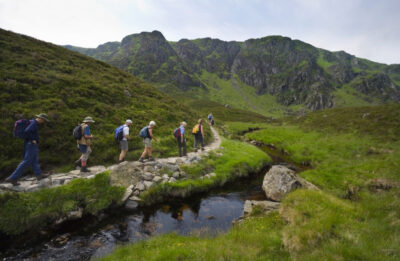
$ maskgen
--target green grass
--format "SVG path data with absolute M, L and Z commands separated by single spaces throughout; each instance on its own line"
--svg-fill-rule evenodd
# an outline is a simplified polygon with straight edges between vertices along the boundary
M 283 246 L 280 230 L 284 227 L 284 223 L 276 213 L 263 217 L 254 217 L 246 220 L 242 223 L 233 227 L 227 234 L 221 235 L 214 238 L 200 238 L 193 236 L 184 237 L 174 234 L 170 234 L 157 237 L 131 245 L 126 246 L 119 248 L 110 255 L 100 260 L 208 260 L 212 261 L 217 260 L 290 260 L 290 256 Z
M 313 113 L 305 118 L 289 121 L 291 125 L 262 126 L 265 129 L 245 135 L 250 138 L 273 144 L 288 151 L 292 159 L 300 163 L 306 161 L 312 162 L 313 169 L 302 172 L 301 176 L 321 188 L 321 192 L 299 190 L 292 193 L 283 201 L 283 208 L 279 211 L 288 224 L 282 231 L 283 240 L 286 248 L 295 260 L 398 260 L 400 256 L 400 193 L 400 188 L 395 188 L 378 192 L 370 191 L 368 183 L 379 178 L 393 185 L 400 181 L 398 169 L 400 165 L 400 141 L 398 136 L 390 135 L 391 132 L 398 133 L 399 125 L 393 120 L 398 112 L 395 106 L 380 106 L 329 110 Z M 366 111 L 372 116 L 367 120 L 360 117 Z M 375 129 L 380 125 L 382 129 Z
M 336 63 L 332 63 L 328 61 L 323 58 L 323 54 L 320 50 L 319 55 L 317 59 L 317 64 L 323 68 L 326 73 L 330 74 L 329 70 L 327 69 L 331 66 L 335 64 Z
M 114 187 L 109 184 L 109 172 L 96 175 L 93 179 L 77 179 L 73 180 L 68 184 L 54 188 L 42 189 L 36 192 L 24 193 L 6 193 L 0 194 L 0 231 L 6 234 L 13 235 L 17 235 L 29 231 L 38 231 L 56 220 L 65 216 L 68 212 L 83 208 L 85 214 L 95 214 L 113 204 L 118 204 L 125 190 L 123 187 Z
M 369 106 L 375 104 L 380 104 L 379 100 L 375 99 L 372 98 L 364 94 L 359 92 L 347 84 L 346 84 L 339 88 L 337 89 L 333 92 L 335 105 L 338 107 L 354 107 Z
M 272 160 L 263 152 L 255 147 L 242 142 L 223 139 L 221 146 L 221 150 L 222 156 L 218 156 L 213 153 L 202 159 L 199 163 L 183 167 L 188 174 L 189 179 L 180 181 L 173 183 L 164 183 L 150 189 L 143 194 L 142 199 L 148 204 L 155 203 L 161 201 L 167 197 L 185 197 L 194 193 L 203 192 L 215 187 L 221 186 L 238 177 L 248 176 L 251 173 L 256 172 Z M 202 175 L 206 174 L 211 172 L 215 172 L 217 176 L 207 179 L 197 179 Z
M 0 178 L 7 176 L 14 170 L 20 161 L 23 147 L 22 140 L 14 138 L 12 132 L 14 121 L 22 117 L 31 118 L 42 111 L 49 114 L 51 122 L 40 128 L 41 139 L 39 156 L 42 168 L 46 171 L 73 163 L 79 156 L 72 134 L 73 128 L 87 116 L 92 116 L 96 122 L 90 127 L 95 138 L 92 147 L 93 151 L 88 164 L 108 164 L 116 162 L 120 151 L 113 137 L 114 129 L 120 125 L 128 118 L 134 120 L 131 131 L 132 139 L 127 159 L 137 159 L 144 147 L 138 135 L 139 130 L 152 119 L 158 123 L 154 133 L 161 141 L 154 144 L 155 157 L 177 155 L 176 145 L 172 133 L 173 129 L 179 126 L 179 122 L 186 121 L 189 128 L 195 124 L 200 115 L 189 108 L 166 96 L 152 86 L 123 71 L 104 63 L 55 45 L 0 29 L 0 117 L 2 121 L 0 128 L 0 138 L 4 141 L 0 150 Z M 189 148 L 193 139 L 189 136 L 188 141 Z M 210 137 L 208 129 L 206 138 Z

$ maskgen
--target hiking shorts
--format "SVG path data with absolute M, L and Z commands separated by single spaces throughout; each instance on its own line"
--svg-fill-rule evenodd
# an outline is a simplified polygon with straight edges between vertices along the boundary
M 145 145 L 145 148 L 151 148 L 152 146 L 152 139 L 149 138 L 145 138 L 143 141 Z
M 122 150 L 126 150 L 127 152 L 128 148 L 128 141 L 126 140 L 121 140 L 120 143 L 120 149 Z
M 90 146 L 82 145 L 80 143 L 79 147 L 81 151 L 82 155 L 82 161 L 87 161 L 89 157 L 89 156 L 92 151 Z

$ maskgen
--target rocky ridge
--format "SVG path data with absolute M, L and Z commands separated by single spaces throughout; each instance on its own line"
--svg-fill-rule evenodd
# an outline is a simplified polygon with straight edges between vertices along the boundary
M 217 82 L 207 82 L 202 78 L 205 71 L 216 75 L 221 79 L 228 80 L 238 78 L 240 82 L 253 87 L 256 95 L 269 94 L 275 97 L 277 102 L 285 106 L 294 105 L 303 105 L 311 110 L 318 110 L 335 106 L 335 91 L 339 90 L 344 85 L 348 85 L 359 94 L 371 95 L 381 102 L 400 101 L 400 88 L 399 84 L 400 74 L 397 65 L 388 65 L 376 63 L 348 54 L 342 51 L 332 52 L 314 47 L 304 42 L 280 36 L 270 36 L 257 39 L 250 39 L 243 42 L 232 41 L 228 42 L 210 38 L 206 38 L 191 40 L 183 39 L 177 42 L 168 42 L 160 32 L 154 31 L 126 36 L 120 43 L 114 42 L 106 43 L 96 48 L 87 49 L 71 46 L 66 47 L 109 63 L 155 84 L 159 89 L 172 95 L 184 95 L 187 90 L 190 97 L 201 89 L 207 92 L 214 89 L 218 91 L 220 87 Z

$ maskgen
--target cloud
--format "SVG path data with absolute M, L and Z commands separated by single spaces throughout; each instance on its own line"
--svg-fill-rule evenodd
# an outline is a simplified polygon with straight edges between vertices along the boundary
M 391 63 L 400 63 L 400 24 L 397 13 L 400 8 L 400 1 L 394 0 L 377 1 L 373 0 L 270 0 L 266 1 L 258 0 L 151 0 L 71 0 L 67 1 L 55 0 L 0 0 L 0 27 L 29 35 L 44 40 L 59 44 L 71 44 L 86 47 L 93 47 L 108 41 L 118 41 L 129 34 L 155 30 L 161 31 L 168 40 L 176 41 L 183 38 L 191 39 L 205 37 L 219 38 L 223 40 L 243 40 L 271 35 L 282 35 L 301 40 L 328 50 L 342 50 L 358 56 L 380 62 Z

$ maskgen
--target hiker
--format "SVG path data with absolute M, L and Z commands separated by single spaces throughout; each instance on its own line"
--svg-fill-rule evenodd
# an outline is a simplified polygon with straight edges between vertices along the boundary
M 10 182 L 15 186 L 21 185 L 17 181 L 27 167 L 31 166 L 36 177 L 38 181 L 44 178 L 44 175 L 41 174 L 41 169 L 40 169 L 38 153 L 39 151 L 38 147 L 39 139 L 39 135 L 38 131 L 39 129 L 39 125 L 49 121 L 48 115 L 44 113 L 39 114 L 34 117 L 36 118 L 28 121 L 26 120 L 17 121 L 16 124 L 17 126 L 18 122 L 26 121 L 23 131 L 21 129 L 22 136 L 17 136 L 24 139 L 24 158 L 22 162 L 18 166 L 14 172 L 6 179 L 6 182 Z
M 214 124 L 214 121 L 212 113 L 211 112 L 208 116 L 209 124 L 211 126 L 215 125 Z
M 185 133 L 186 121 L 185 123 L 184 121 L 180 123 L 180 127 L 176 129 L 175 128 L 174 135 L 177 140 L 179 153 L 179 157 L 182 157 L 182 147 L 183 149 L 183 156 L 186 156 L 186 144 Z
M 81 130 L 82 134 L 81 139 L 77 140 L 78 146 L 79 149 L 82 154 L 80 158 L 75 162 L 76 166 L 80 166 L 81 168 L 80 172 L 89 172 L 91 171 L 87 169 L 87 162 L 88 158 L 92 151 L 90 145 L 93 138 L 93 135 L 91 135 L 90 128 L 90 124 L 95 122 L 92 118 L 92 117 L 87 116 L 83 121 L 81 125 Z
M 197 152 L 197 144 L 200 143 L 201 145 L 201 149 L 203 152 L 204 148 L 204 133 L 202 123 L 202 119 L 199 119 L 198 122 L 199 123 L 195 125 L 192 131 L 192 132 L 194 135 L 194 151 Z
M 156 125 L 157 124 L 153 121 L 150 121 L 149 126 L 143 127 L 139 134 L 139 136 L 143 138 L 143 141 L 145 145 L 145 148 L 139 160 L 139 162 L 144 162 L 144 159 L 146 155 L 147 153 L 149 157 L 149 161 L 154 161 L 154 159 L 152 156 L 152 140 L 153 138 L 156 142 L 157 140 L 153 135 L 153 129 Z
M 128 151 L 128 140 L 130 139 L 129 132 L 129 128 L 132 124 L 132 120 L 128 119 L 127 119 L 125 123 L 122 127 L 122 139 L 119 141 L 120 145 L 121 152 L 119 158 L 119 163 L 123 162 Z

